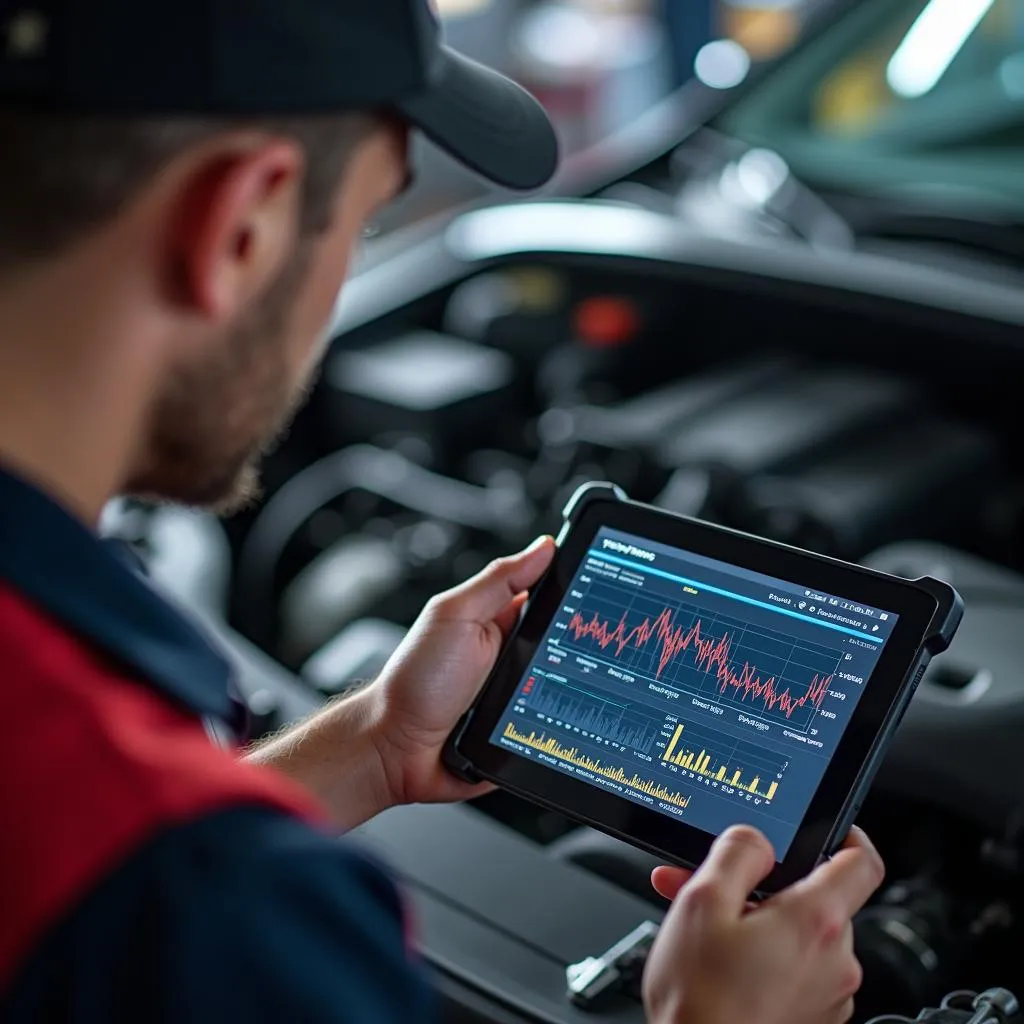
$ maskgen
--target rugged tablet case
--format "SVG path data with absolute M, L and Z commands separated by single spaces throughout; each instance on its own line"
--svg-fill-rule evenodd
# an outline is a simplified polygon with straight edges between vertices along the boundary
M 825 846 L 827 856 L 844 841 L 881 764 L 890 740 L 898 727 L 931 659 L 947 649 L 962 619 L 964 601 L 947 583 L 928 577 L 904 582 L 925 592 L 936 601 L 937 607 L 926 633 L 920 655 L 906 675 L 900 688 L 899 705 L 889 715 L 887 724 L 878 735 Z M 596 502 L 621 502 L 683 520 L 688 518 L 630 500 L 619 486 L 605 482 L 592 482 L 581 486 L 570 498 L 563 511 L 563 522 L 557 540 L 560 545 L 584 510 Z M 474 784 L 484 781 L 458 749 L 459 740 L 474 713 L 475 704 L 460 721 L 446 743 L 442 756 L 445 764 L 457 777 Z M 813 558 L 839 566 L 847 566 L 842 561 L 806 552 Z M 881 577 L 888 574 L 860 566 L 864 574 Z M 790 548 L 777 542 L 755 538 L 766 545 L 777 548 Z M 740 533 L 715 524 L 714 529 L 732 533 Z M 536 586 L 543 586 L 546 575 Z

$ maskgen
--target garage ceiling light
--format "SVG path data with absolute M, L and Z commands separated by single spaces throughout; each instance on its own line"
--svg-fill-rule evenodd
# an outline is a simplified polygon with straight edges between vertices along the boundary
M 994 5 L 995 0 L 931 0 L 911 27 L 890 61 L 887 71 L 887 80 L 893 91 L 904 98 L 913 99 L 924 95 L 935 87 L 980 23 Z

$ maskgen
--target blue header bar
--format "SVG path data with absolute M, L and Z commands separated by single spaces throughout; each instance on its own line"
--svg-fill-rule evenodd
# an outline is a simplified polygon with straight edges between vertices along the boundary
M 599 550 L 591 549 L 588 556 L 601 561 L 609 562 L 638 571 L 694 587 L 750 605 L 821 627 L 853 636 L 878 644 L 882 638 L 851 628 L 797 612 L 766 602 L 659 569 L 650 565 L 615 556 Z

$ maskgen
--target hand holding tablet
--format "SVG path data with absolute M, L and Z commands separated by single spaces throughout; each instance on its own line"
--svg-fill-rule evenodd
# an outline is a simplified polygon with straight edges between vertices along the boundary
M 445 761 L 464 778 L 485 779 L 685 866 L 700 864 L 716 836 L 733 824 L 751 824 L 771 841 L 777 863 L 757 891 L 769 894 L 804 876 L 841 845 L 930 657 L 946 648 L 961 619 L 962 603 L 951 587 L 932 579 L 907 581 L 630 502 L 612 485 L 588 485 L 567 506 L 555 561 L 537 589 L 473 709 L 449 742 Z
M 842 850 L 801 882 L 753 907 L 746 900 L 774 863 L 774 853 L 760 834 L 739 826 L 720 835 L 692 880 L 675 896 L 647 960 L 643 981 L 644 1004 L 650 1024 L 756 1020 L 761 1024 L 841 1024 L 853 1017 L 853 998 L 863 976 L 854 951 L 852 919 L 882 882 L 884 871 L 881 860 L 862 831 L 852 830 Z

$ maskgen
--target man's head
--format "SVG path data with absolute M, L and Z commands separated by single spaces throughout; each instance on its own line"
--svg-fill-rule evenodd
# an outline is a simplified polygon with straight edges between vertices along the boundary
M 77 312 L 87 354 L 56 345 L 52 356 L 66 368 L 81 359 L 83 394 L 92 380 L 96 399 L 106 393 L 109 414 L 133 434 L 120 459 L 116 487 L 188 504 L 232 506 L 252 493 L 257 458 L 305 393 L 356 241 L 368 219 L 407 183 L 407 126 L 418 126 L 465 163 L 505 184 L 530 188 L 554 171 L 555 141 L 541 111 L 520 89 L 442 48 L 423 0 L 249 1 L 235 26 L 217 23 L 218 73 L 199 89 L 158 39 L 153 53 L 135 52 L 128 73 L 108 72 L 93 50 L 61 54 L 76 72 L 38 81 L 24 77 L 24 53 L 0 58 L 0 330 L 55 335 L 53 316 L 46 331 L 24 312 L 61 301 Z M 153 24 L 134 40 L 124 26 L 144 6 L 122 0 L 72 0 L 76 15 L 62 31 L 65 51 L 74 25 L 105 16 L 108 30 L 92 40 L 153 47 Z M 209 0 L 174 0 L 175 28 L 192 18 L 207 31 Z M 6 37 L 42 45 L 46 32 L 27 35 L 11 21 Z M 129 383 L 138 402 L 134 417 L 114 415 L 127 401 Z M 33 344 L 43 339 L 0 338 L 0 346 Z M 350 66 L 331 62 L 347 53 Z M 335 47 L 327 30 L 342 33 Z M 110 377 L 126 382 L 119 392 Z
M 184 309 L 201 321 L 196 343 L 172 354 L 155 403 L 147 437 L 127 483 L 128 491 L 229 510 L 255 496 L 258 458 L 284 428 L 304 396 L 320 357 L 325 329 L 357 239 L 370 217 L 400 192 L 406 179 L 406 130 L 395 121 L 352 115 L 291 125 L 290 129 L 221 134 L 183 156 L 193 164 L 173 205 L 191 210 L 177 222 L 173 272 Z
M 396 119 L 360 114 L 234 124 L 210 119 L 87 119 L 0 113 L 6 158 L 0 165 L 0 280 L 63 263 L 107 261 L 114 271 L 117 253 L 138 261 L 139 283 L 162 330 L 149 339 L 158 375 L 124 485 L 131 491 L 192 504 L 231 506 L 246 498 L 253 488 L 255 459 L 282 427 L 304 393 L 319 356 L 319 346 L 355 243 L 368 219 L 400 191 L 407 177 L 406 130 Z

